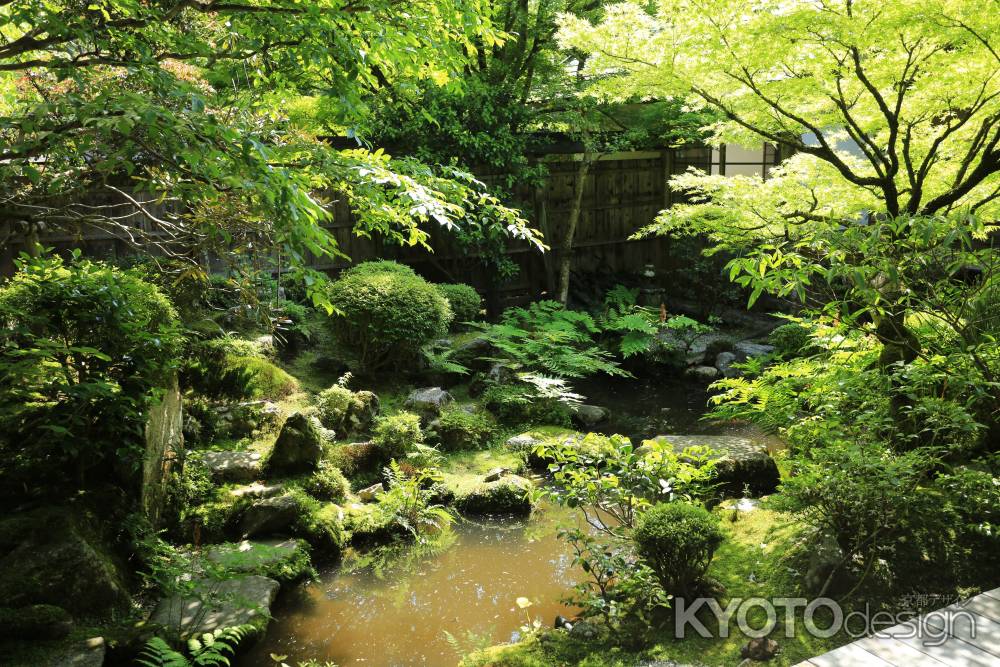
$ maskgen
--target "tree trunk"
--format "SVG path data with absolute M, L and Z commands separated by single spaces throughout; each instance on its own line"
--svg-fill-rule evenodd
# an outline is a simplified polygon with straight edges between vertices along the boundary
M 587 178 L 591 165 L 599 156 L 595 153 L 585 152 L 578 167 L 574 184 L 573 198 L 564 235 L 560 247 L 560 258 L 558 274 L 558 300 L 563 304 L 567 304 L 572 258 L 573 242 L 580 218 L 583 196 Z

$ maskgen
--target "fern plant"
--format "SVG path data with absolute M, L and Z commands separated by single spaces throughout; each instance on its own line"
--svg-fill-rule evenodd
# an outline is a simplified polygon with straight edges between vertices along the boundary
M 391 461 L 384 471 L 385 477 L 388 483 L 388 490 L 378 496 L 378 507 L 381 512 L 417 539 L 427 532 L 439 532 L 450 526 L 454 521 L 454 517 L 448 509 L 442 506 L 430 503 L 431 492 L 424 488 L 425 482 L 434 481 L 434 477 L 422 471 L 414 475 L 407 475 L 396 461 Z
M 660 315 L 658 311 L 638 305 L 639 290 L 627 288 L 619 284 L 609 291 L 605 297 L 605 311 L 600 321 L 602 328 L 609 333 L 620 338 L 617 343 L 620 354 L 625 358 L 650 351 L 656 344 L 656 336 L 660 330 Z
M 570 378 L 581 378 L 601 372 L 613 375 L 628 376 L 605 350 L 601 349 L 594 338 L 602 331 L 590 314 L 567 309 L 563 305 L 552 301 L 539 301 L 526 308 L 512 308 L 505 311 L 499 323 L 477 325 L 494 349 L 499 351 L 499 357 L 485 357 L 490 361 L 499 361 L 519 372 Z
M 186 653 L 176 650 L 162 638 L 154 637 L 146 643 L 136 660 L 137 664 L 146 667 L 228 667 L 238 645 L 254 628 L 251 626 L 245 625 L 217 629 L 188 640 Z

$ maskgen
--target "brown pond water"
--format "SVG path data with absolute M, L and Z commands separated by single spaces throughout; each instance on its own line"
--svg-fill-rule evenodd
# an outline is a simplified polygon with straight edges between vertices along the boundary
M 330 660 L 342 667 L 350 665 L 421 665 L 446 667 L 457 665 L 461 654 L 480 644 L 492 644 L 514 640 L 529 618 L 550 625 L 557 614 L 569 615 L 573 612 L 558 601 L 574 583 L 576 575 L 565 545 L 556 538 L 557 526 L 572 523 L 576 517 L 562 508 L 547 504 L 529 520 L 460 522 L 436 549 L 418 549 L 386 561 L 345 563 L 345 568 L 322 573 L 320 580 L 294 588 L 272 609 L 275 617 L 265 638 L 239 664 L 254 667 L 275 667 L 268 654 L 287 655 L 290 665 L 304 659 Z M 521 596 L 531 599 L 533 606 L 521 610 L 515 601 Z M 454 646 L 447 633 L 458 642 Z
M 415 665 L 454 667 L 463 654 L 478 646 L 515 640 L 529 618 L 550 626 L 557 614 L 573 615 L 560 601 L 577 579 L 566 545 L 557 539 L 558 528 L 581 520 L 571 511 L 547 503 L 529 520 L 460 521 L 439 545 L 406 549 L 393 558 L 370 554 L 349 556 L 341 567 L 322 572 L 319 580 L 284 591 L 272 611 L 275 617 L 264 640 L 239 661 L 240 667 L 275 667 L 268 654 L 285 655 L 289 665 L 308 659 L 332 661 L 341 667 Z M 592 403 L 610 408 L 613 417 L 599 431 L 627 435 L 635 442 L 660 434 L 726 434 L 761 437 L 748 426 L 700 421 L 708 397 L 703 385 L 672 381 L 603 379 L 573 386 Z M 515 601 L 523 595 L 533 602 L 527 610 L 520 609 Z M 778 440 L 763 438 L 773 448 Z

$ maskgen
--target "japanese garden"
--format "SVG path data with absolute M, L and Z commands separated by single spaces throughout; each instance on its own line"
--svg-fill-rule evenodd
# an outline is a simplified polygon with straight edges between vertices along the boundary
M 1000 0 L 95 0 L 0 0 L 0 664 L 24 667 L 643 666 L 1000 665 Z

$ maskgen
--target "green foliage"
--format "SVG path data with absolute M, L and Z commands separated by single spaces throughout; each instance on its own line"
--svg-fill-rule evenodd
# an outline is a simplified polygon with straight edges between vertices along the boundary
M 69 263 L 55 257 L 31 258 L 24 256 L 18 261 L 19 272 L 0 289 L 0 450 L 3 473 L 31 488 L 86 480 L 90 473 L 101 471 L 105 480 L 113 468 L 125 474 L 124 484 L 132 494 L 138 490 L 134 476 L 142 462 L 145 411 L 155 398 L 155 390 L 167 386 L 179 360 L 180 338 L 174 309 L 158 289 L 127 272 L 79 258 L 77 253 Z
M 596 344 L 595 337 L 601 331 L 592 317 L 587 313 L 566 309 L 563 305 L 553 301 L 539 301 L 526 308 L 511 308 L 505 311 L 499 323 L 479 325 L 484 337 L 500 354 L 499 361 L 517 371 L 567 378 L 579 378 L 601 372 L 613 375 L 628 375 Z
M 657 503 L 642 514 L 632 535 L 638 554 L 655 573 L 660 585 L 666 593 L 676 596 L 688 596 L 696 594 L 703 581 L 714 554 L 724 538 L 717 517 L 701 507 L 684 502 Z
M 266 356 L 258 343 L 229 336 L 191 343 L 180 378 L 185 386 L 204 396 L 214 399 L 240 400 L 285 397 L 298 390 L 298 382 Z
M 400 412 L 394 414 L 381 417 L 376 420 L 372 438 L 373 444 L 386 460 L 400 460 L 416 445 L 423 444 L 424 436 L 420 423 L 420 416 L 409 412 Z
M 483 406 L 492 413 L 502 422 L 509 425 L 530 424 L 536 425 L 569 426 L 571 421 L 571 413 L 569 407 L 569 400 L 560 400 L 560 396 L 550 392 L 545 393 L 537 385 L 526 382 L 491 384 L 485 390 L 480 399 Z
M 454 315 L 454 325 L 478 319 L 481 310 L 482 299 L 477 291 L 471 286 L 461 283 L 453 284 L 436 284 L 437 288 L 447 300 Z
M 396 262 L 392 260 L 377 260 L 365 262 L 351 266 L 343 272 L 342 276 L 367 276 L 385 273 L 390 273 L 405 277 L 418 277 L 415 271 L 407 265 Z
M 350 485 L 340 469 L 323 460 L 318 470 L 303 482 L 303 489 L 311 495 L 321 500 L 338 503 L 342 503 L 350 493 Z
M 782 357 L 792 357 L 807 354 L 812 344 L 811 330 L 802 324 L 794 322 L 789 322 L 774 329 L 768 336 L 768 343 L 775 347 L 775 352 Z
M 553 462 L 548 466 L 562 490 L 559 501 L 582 510 L 590 525 L 611 536 L 622 537 L 634 528 L 639 517 L 652 504 L 677 498 L 697 500 L 707 498 L 711 489 L 710 483 L 714 469 L 711 451 L 703 447 L 689 447 L 679 454 L 674 452 L 670 445 L 647 440 L 638 450 L 626 437 L 618 435 L 608 437 L 591 433 L 581 438 L 560 439 L 544 442 L 536 448 L 536 454 Z
M 404 474 L 397 462 L 393 461 L 385 470 L 388 487 L 386 491 L 378 496 L 378 512 L 386 519 L 405 530 L 412 537 L 419 539 L 426 533 L 436 533 L 446 529 L 454 522 L 454 516 L 444 507 L 431 503 L 431 492 L 425 488 L 427 479 L 424 475 L 411 476 Z
M 577 528 L 559 530 L 559 537 L 568 543 L 573 555 L 572 565 L 582 570 L 586 575 L 573 589 L 566 602 L 580 608 L 582 618 L 600 616 L 610 625 L 621 632 L 623 624 L 636 622 L 648 628 L 652 620 L 651 613 L 669 606 L 669 600 L 650 568 L 636 557 L 632 545 L 619 537 L 599 539 L 588 531 Z
M 287 0 L 270 5 L 168 6 L 121 0 L 83 6 L 61 1 L 40 13 L 34 0 L 18 0 L 5 6 L 5 22 L 18 28 L 0 54 L 3 111 L 13 137 L 1 167 L 3 181 L 23 183 L 12 202 L 11 217 L 17 233 L 30 235 L 40 228 L 74 234 L 91 225 L 140 245 L 189 259 L 209 250 L 236 261 L 273 247 L 297 279 L 304 278 L 311 298 L 323 303 L 322 274 L 306 267 L 309 256 L 332 258 L 340 254 L 335 236 L 320 224 L 331 216 L 318 192 L 336 192 L 353 207 L 357 234 L 377 234 L 397 243 L 427 244 L 426 223 L 449 225 L 479 208 L 482 199 L 459 181 L 440 177 L 413 160 L 392 160 L 381 151 L 332 149 L 322 138 L 359 122 L 369 93 L 394 81 L 412 79 L 442 84 L 460 73 L 478 44 L 499 44 L 503 36 L 480 17 L 483 4 L 425 0 L 409 6 L 407 21 L 398 22 L 396 5 L 375 0 L 356 7 L 303 5 Z M 149 234 L 150 225 L 122 221 L 121 206 L 130 197 L 145 219 L 167 233 Z M 507 208 L 515 228 L 524 221 Z M 21 85 L 30 70 L 35 84 Z M 42 41 L 28 35 L 49 35 Z
M 143 667 L 210 667 L 229 666 L 231 658 L 235 657 L 235 650 L 244 637 L 253 632 L 252 626 L 236 626 L 218 629 L 188 640 L 185 653 L 175 650 L 165 641 L 158 637 L 154 637 L 147 642 L 135 662 Z
M 464 449 L 479 449 L 486 446 L 497 429 L 497 423 L 489 413 L 481 411 L 470 411 L 459 405 L 452 403 L 443 408 L 437 422 L 435 429 L 442 448 L 446 451 L 454 451 Z
M 605 309 L 600 326 L 607 332 L 620 337 L 617 346 L 622 357 L 627 358 L 634 355 L 647 353 L 656 344 L 656 335 L 660 329 L 659 314 L 651 309 L 640 307 L 637 303 L 639 290 L 627 288 L 619 283 L 605 295 Z
M 793 474 L 783 483 L 775 500 L 777 508 L 798 514 L 806 523 L 831 534 L 837 541 L 846 559 L 842 566 L 856 562 L 862 579 L 872 572 L 885 583 L 890 581 L 902 587 L 906 586 L 905 568 L 921 558 L 905 557 L 903 546 L 910 541 L 932 554 L 942 534 L 934 518 L 939 509 L 933 498 L 922 486 L 936 461 L 923 451 L 898 454 L 871 444 L 863 447 L 847 442 L 838 442 L 812 449 L 809 455 L 793 461 Z
M 338 384 L 325 389 L 317 395 L 314 402 L 317 408 L 317 415 L 321 423 L 326 427 L 343 433 L 344 423 L 352 409 L 359 402 L 353 391 Z
M 349 272 L 332 284 L 329 292 L 331 301 L 337 310 L 330 318 L 330 325 L 340 347 L 353 356 L 360 368 L 371 371 L 380 369 L 391 363 L 404 363 L 415 359 L 421 348 L 429 342 L 444 335 L 453 317 L 447 301 L 432 284 L 399 270 L 372 270 L 363 264 L 353 273 Z

